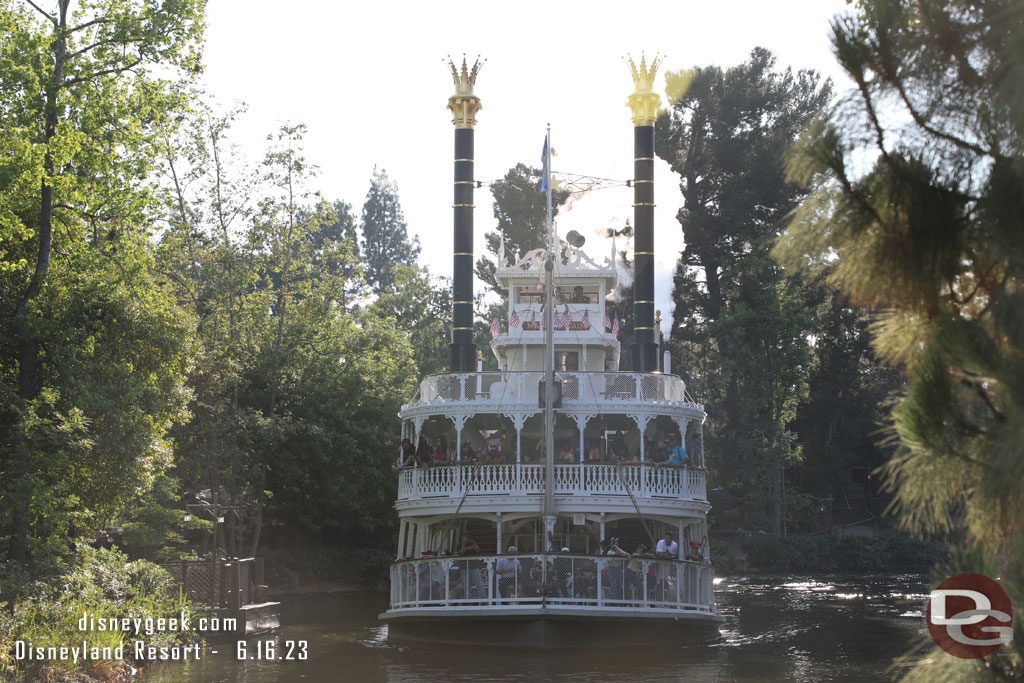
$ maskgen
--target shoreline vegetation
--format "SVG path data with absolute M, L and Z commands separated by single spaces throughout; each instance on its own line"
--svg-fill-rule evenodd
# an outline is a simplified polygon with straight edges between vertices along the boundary
M 757 573 L 836 573 L 850 572 L 897 573 L 904 570 L 926 573 L 949 559 L 949 546 L 943 542 L 919 540 L 896 532 L 876 535 L 836 534 L 816 535 L 794 535 L 782 538 L 755 536 L 745 539 L 711 540 L 716 576 L 733 576 Z
M 78 548 L 73 561 L 63 566 L 54 565 L 33 575 L 9 564 L 0 566 L 0 654 L 0 677 L 4 680 L 36 680 L 59 681 L 101 680 L 112 681 L 127 680 L 133 669 L 148 663 L 134 659 L 138 641 L 143 641 L 142 652 L 158 659 L 167 658 L 172 651 L 193 653 L 204 637 L 197 627 L 207 616 L 184 596 L 171 575 L 157 564 L 144 560 L 130 561 L 124 553 L 114 549 L 99 549 L 83 546 Z M 90 628 L 100 623 L 108 625 L 127 619 L 125 630 Z M 132 658 L 105 658 L 108 652 L 131 654 Z M 24 658 L 19 661 L 14 655 L 20 652 Z M 55 655 L 48 654 L 49 648 L 56 648 Z

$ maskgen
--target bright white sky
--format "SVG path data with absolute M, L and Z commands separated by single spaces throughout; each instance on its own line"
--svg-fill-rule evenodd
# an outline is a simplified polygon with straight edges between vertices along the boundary
M 430 3 L 426 2 L 305 2 L 209 0 L 206 58 L 207 85 L 223 105 L 242 100 L 250 106 L 232 135 L 251 162 L 262 158 L 266 136 L 286 121 L 307 123 L 306 157 L 321 168 L 317 187 L 327 199 L 347 200 L 359 214 L 375 164 L 396 180 L 409 228 L 423 243 L 422 261 L 435 275 L 451 276 L 453 127 L 446 104 L 454 88 L 444 56 L 487 58 L 475 88 L 483 104 L 476 131 L 476 178 L 483 181 L 498 179 L 518 161 L 538 166 L 546 124 L 551 123 L 556 171 L 623 179 L 632 177 L 632 123 L 625 103 L 633 85 L 621 56 L 660 53 L 667 58 L 657 80 L 664 87 L 663 71 L 713 64 L 728 67 L 742 62 L 757 44 L 774 51 L 781 67 L 814 68 L 833 78 L 841 90 L 848 89 L 828 48 L 828 20 L 848 8 L 844 0 L 609 2 Z M 677 177 L 659 160 L 656 166 L 656 304 L 662 311 L 666 331 L 671 317 L 671 274 L 685 238 L 675 215 L 682 204 Z M 589 237 L 584 250 L 600 260 L 610 251 L 594 232 L 632 219 L 632 190 L 624 187 L 590 193 L 561 214 L 556 224 L 561 235 L 574 228 Z M 475 251 L 483 251 L 483 234 L 494 227 L 490 194 L 484 187 L 475 194 Z

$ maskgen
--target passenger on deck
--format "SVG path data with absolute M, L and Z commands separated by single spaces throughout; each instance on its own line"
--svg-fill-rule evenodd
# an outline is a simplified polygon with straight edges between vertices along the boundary
M 687 452 L 674 436 L 672 439 L 672 446 L 669 451 L 670 455 L 667 465 L 674 467 L 681 467 L 689 464 L 689 458 Z
M 661 437 L 657 441 L 651 453 L 651 462 L 656 466 L 663 464 L 668 460 L 668 446 L 665 438 Z
M 464 440 L 461 447 L 460 456 L 462 463 L 473 463 L 477 461 L 477 454 L 473 451 L 470 440 Z
M 630 556 L 630 560 L 627 565 L 627 570 L 625 574 L 625 591 L 626 599 L 641 600 L 645 599 L 643 595 L 643 576 L 644 566 L 643 559 L 649 559 L 655 557 L 648 550 L 645 545 L 641 544 L 636 549 Z
M 604 574 L 607 574 L 608 582 L 608 588 L 604 595 L 604 599 L 623 600 L 623 577 L 624 561 L 619 559 L 602 560 L 602 586 Z M 619 548 L 617 538 L 600 541 L 601 554 L 606 556 L 623 557 L 629 557 L 628 553 Z
M 409 438 L 403 438 L 398 450 L 400 462 L 400 465 L 392 467 L 393 472 L 401 468 L 413 466 L 415 459 L 415 449 Z
M 511 544 L 508 548 L 508 556 L 503 556 L 498 559 L 496 563 L 495 572 L 497 576 L 497 589 L 499 598 L 506 598 L 518 596 L 518 590 L 519 578 L 522 572 L 522 566 L 520 560 L 514 556 L 517 552 L 517 547 Z
M 572 566 L 572 558 L 568 556 L 570 551 L 568 547 L 561 548 L 561 556 L 555 558 L 553 564 L 554 593 L 556 597 L 574 597 Z
M 416 457 L 416 463 L 425 466 L 430 466 L 432 457 L 430 444 L 425 435 L 421 434 L 415 453 Z
M 688 561 L 703 562 L 704 558 L 700 542 L 696 541 L 692 541 L 686 558 Z
M 672 532 L 666 531 L 662 539 L 658 541 L 655 551 L 658 559 L 678 559 L 678 544 L 674 541 Z
M 627 461 L 629 456 L 623 432 L 619 430 L 611 438 L 608 445 L 612 461 L 621 463 Z
M 691 464 L 695 467 L 701 467 L 703 464 L 703 449 L 701 443 L 701 434 L 694 432 L 691 437 L 689 442 L 687 445 L 687 450 L 692 460 Z
M 434 464 L 443 465 L 447 465 L 449 461 L 447 437 L 444 434 L 438 437 L 436 446 L 433 453 L 433 460 Z
M 473 598 L 473 591 L 479 591 L 479 597 L 486 597 L 486 591 L 481 575 L 482 561 L 474 559 L 460 561 L 462 584 L 465 592 L 464 596 L 459 597 Z M 461 546 L 456 555 L 473 558 L 479 555 L 480 551 L 478 544 L 468 533 L 463 533 L 461 539 Z
M 491 437 L 485 443 L 485 451 L 487 463 L 496 464 L 504 462 L 506 454 L 502 440 L 497 437 Z

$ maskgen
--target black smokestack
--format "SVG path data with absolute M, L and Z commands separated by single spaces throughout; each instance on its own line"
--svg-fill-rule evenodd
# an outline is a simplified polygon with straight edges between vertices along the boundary
M 635 88 L 627 103 L 633 112 L 634 132 L 634 270 L 634 342 L 631 353 L 633 371 L 652 372 L 657 369 L 657 345 L 655 333 L 654 282 L 654 124 L 661 98 L 653 89 L 653 82 L 660 59 L 656 56 L 648 67 L 643 57 L 639 67 L 629 58 Z
M 454 151 L 453 236 L 453 299 L 452 332 L 450 347 L 450 369 L 454 372 L 466 372 L 475 370 L 476 348 L 473 339 L 473 203 L 475 183 L 474 176 L 474 131 L 476 113 L 481 109 L 480 100 L 473 93 L 473 86 L 482 64 L 478 59 L 470 71 L 464 58 L 460 69 L 449 59 L 456 92 L 449 100 L 448 108 L 452 111 L 455 128 Z
M 634 343 L 631 350 L 632 368 L 639 372 L 651 372 L 657 368 L 657 348 L 654 324 L 654 187 L 653 183 L 654 163 L 654 125 L 637 125 L 634 130 L 634 259 Z

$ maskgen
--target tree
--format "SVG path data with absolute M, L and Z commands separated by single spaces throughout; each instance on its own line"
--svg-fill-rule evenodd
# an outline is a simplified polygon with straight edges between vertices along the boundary
M 803 128 L 828 102 L 832 88 L 813 71 L 775 71 L 775 58 L 764 48 L 754 48 L 748 61 L 724 72 L 715 66 L 667 75 L 670 83 L 683 85 L 670 110 L 657 120 L 656 152 L 678 173 L 685 204 L 678 214 L 687 241 L 674 280 L 675 311 L 671 339 L 680 367 L 689 369 L 688 382 L 715 416 L 706 446 L 719 457 L 708 460 L 714 474 L 739 487 L 754 503 L 771 504 L 774 531 L 781 531 L 781 466 L 798 459 L 799 450 L 788 426 L 805 391 L 807 315 L 800 308 L 800 297 L 782 269 L 773 267 L 765 256 L 786 215 L 803 196 L 800 186 L 786 182 L 782 156 Z M 752 505 L 760 518 L 768 510 Z
M 899 450 L 884 470 L 903 527 L 918 534 L 961 530 L 967 551 L 955 569 L 999 575 L 1012 600 L 1019 601 L 1024 578 L 1023 462 L 1019 446 L 1024 436 L 1024 292 L 1024 104 L 1016 77 L 1024 68 L 1024 12 L 1018 2 L 994 0 L 968 4 L 953 1 L 865 0 L 857 12 L 832 22 L 833 52 L 857 88 L 803 136 L 791 163 L 791 178 L 816 189 L 795 215 L 775 252 L 792 267 L 835 261 L 831 279 L 856 301 L 881 311 L 874 338 L 875 349 L 886 361 L 905 367 L 910 381 L 891 412 L 891 427 Z M 1022 648 L 1016 639 L 1009 655 L 987 657 L 983 665 L 942 655 L 924 662 L 910 676 L 917 680 L 1020 677 Z
M 393 321 L 398 330 L 407 332 L 420 375 L 446 371 L 448 358 L 448 341 L 450 337 L 451 286 L 449 280 L 442 278 L 432 279 L 427 269 L 416 265 L 397 265 L 394 272 L 395 282 L 369 307 L 369 313 L 377 318 Z
M 270 543 L 337 541 L 361 542 L 390 525 L 395 483 L 389 471 L 392 449 L 382 447 L 398 429 L 396 414 L 416 372 L 408 340 L 393 315 L 353 312 L 344 305 L 358 274 L 347 204 L 323 202 L 307 189 L 314 170 L 302 157 L 303 126 L 285 126 L 272 140 L 257 178 L 233 167 L 224 154 L 231 117 L 199 112 L 191 144 L 181 141 L 168 149 L 167 176 L 189 181 L 168 184 L 174 190 L 166 203 L 171 227 L 161 236 L 161 264 L 196 325 L 195 371 L 190 374 L 192 419 L 175 430 L 177 475 L 191 491 L 218 492 L 221 500 L 245 508 L 241 516 L 226 515 L 224 543 L 229 554 L 240 554 Z M 418 301 L 418 288 L 398 293 Z
M 336 218 L 332 223 L 323 226 L 314 236 L 314 248 L 318 254 L 317 267 L 333 275 L 339 275 L 344 288 L 342 306 L 349 311 L 355 310 L 356 303 L 365 292 L 365 282 L 363 278 L 363 265 L 360 258 L 359 240 L 356 217 L 353 213 L 351 204 L 340 200 L 336 200 L 330 205 Z M 340 254 L 345 254 L 345 258 L 339 258 Z M 339 249 L 343 242 L 345 248 Z
M 546 247 L 548 239 L 546 197 L 541 188 L 541 170 L 519 163 L 506 173 L 503 179 L 492 183 L 493 211 L 498 223 L 498 231 L 490 231 L 485 234 L 485 247 L 490 256 L 482 255 L 477 261 L 475 269 L 477 277 L 500 295 L 502 290 L 495 277 L 495 273 L 501 240 L 504 239 L 506 259 L 515 259 L 534 249 Z M 558 190 L 556 184 L 552 192 L 552 215 L 556 217 L 560 207 L 569 198 L 570 192 Z
M 367 282 L 376 294 L 381 294 L 395 282 L 395 267 L 399 265 L 413 265 L 421 252 L 417 236 L 410 241 L 404 216 L 399 202 L 397 186 L 387 175 L 383 169 L 379 171 L 375 168 L 362 210 L 361 221 L 363 237 L 362 250 L 366 265 L 365 274 Z
M 71 0 L 58 0 L 53 13 L 9 3 L 0 8 L 0 156 L 3 166 L 0 200 L 4 249 L 0 269 L 5 347 L 2 386 L 9 407 L 4 412 L 6 494 L 10 501 L 10 559 L 24 560 L 28 549 L 36 465 L 60 460 L 47 454 L 53 437 L 80 454 L 90 439 L 113 449 L 96 455 L 118 459 L 116 474 L 131 474 L 127 480 L 106 479 L 117 500 L 124 493 L 115 484 L 133 487 L 164 465 L 164 434 L 180 404 L 180 357 L 174 347 L 183 338 L 149 267 L 147 237 L 151 229 L 151 195 L 146 191 L 156 129 L 169 124 L 165 114 L 174 100 L 166 81 L 196 70 L 203 20 L 203 0 L 186 0 L 163 7 L 148 3 L 108 0 L 73 9 Z M 132 405 L 134 391 L 145 392 L 143 378 L 119 364 L 133 363 L 149 372 L 147 401 Z M 93 383 L 106 384 L 108 404 L 87 403 Z M 85 359 L 103 364 L 104 372 L 92 375 Z M 77 385 L 81 404 L 70 400 L 68 392 Z M 61 480 L 70 472 L 60 467 L 51 474 Z M 95 465 L 77 473 L 96 475 Z M 54 305 L 64 314 L 58 327 Z

